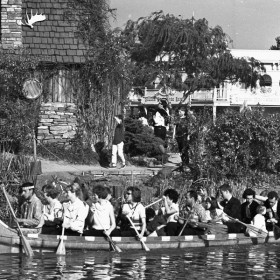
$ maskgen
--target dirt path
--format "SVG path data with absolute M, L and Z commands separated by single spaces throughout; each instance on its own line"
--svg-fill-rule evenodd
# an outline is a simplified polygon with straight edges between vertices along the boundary
M 152 168 L 148 167 L 142 167 L 131 165 L 126 166 L 123 170 L 118 168 L 114 169 L 110 169 L 99 166 L 85 165 L 78 165 L 72 164 L 62 161 L 54 161 L 43 159 L 38 159 L 41 161 L 42 169 L 43 174 L 50 173 L 66 172 L 77 173 L 87 172 L 91 171 L 95 171 L 106 172 L 111 170 L 130 171 L 150 170 Z M 174 166 L 174 168 L 177 164 L 181 162 L 181 160 L 179 154 L 170 154 L 170 156 L 168 162 L 163 166 L 165 167 L 170 166 L 170 167 Z M 160 166 L 156 166 L 155 169 L 159 169 L 162 167 Z
M 47 181 L 51 180 L 55 177 L 66 182 L 70 182 L 76 178 L 77 176 L 84 175 L 94 176 L 100 174 L 103 176 L 106 174 L 115 175 L 126 175 L 128 176 L 133 174 L 137 175 L 138 174 L 156 175 L 161 168 L 175 168 L 181 161 L 179 154 L 170 154 L 168 162 L 162 166 L 161 165 L 154 167 L 143 167 L 135 166 L 131 165 L 127 166 L 123 169 L 116 168 L 112 169 L 108 168 L 104 168 L 100 166 L 82 165 L 77 165 L 71 164 L 67 162 L 61 161 L 54 161 L 38 158 L 41 162 L 42 170 L 42 174 L 37 177 L 37 186 L 43 186 Z

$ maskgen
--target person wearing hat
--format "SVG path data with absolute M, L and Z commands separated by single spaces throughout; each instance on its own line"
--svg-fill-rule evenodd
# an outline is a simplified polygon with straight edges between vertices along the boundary
M 20 215 L 18 219 L 17 220 L 20 225 L 21 226 L 27 228 L 36 228 L 40 223 L 42 218 L 43 212 L 43 206 L 40 200 L 36 195 L 34 191 L 34 184 L 29 182 L 22 184 L 21 189 L 21 195 L 23 199 L 23 202 L 19 210 Z

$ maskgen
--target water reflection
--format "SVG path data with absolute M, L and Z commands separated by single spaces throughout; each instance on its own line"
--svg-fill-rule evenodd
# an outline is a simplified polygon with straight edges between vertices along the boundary
M 36 254 L 31 260 L 23 256 L 13 255 L 0 255 L 0 279 L 10 279 L 25 280 L 34 279 L 38 280 L 43 279 L 65 280 L 88 279 L 280 279 L 280 252 L 277 245 L 241 246 L 232 247 L 191 249 L 181 250 L 164 250 L 146 253 L 142 251 L 132 252 L 124 252 L 120 254 L 107 252 L 81 253 L 76 252 L 65 256 L 57 256 L 54 254 Z

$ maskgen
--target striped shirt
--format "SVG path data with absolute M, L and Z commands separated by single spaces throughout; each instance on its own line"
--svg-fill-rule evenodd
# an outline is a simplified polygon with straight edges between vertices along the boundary
M 145 208 L 141 203 L 138 203 L 134 206 L 130 204 L 124 204 L 122 209 L 122 213 L 126 213 L 125 214 L 130 216 L 132 221 L 135 226 L 137 230 L 141 230 L 142 226 L 142 219 L 146 219 L 146 215 Z
M 24 201 L 20 208 L 20 219 L 17 220 L 25 227 L 30 227 L 30 228 L 38 226 L 41 220 L 43 212 L 43 206 L 40 200 L 36 195 L 37 194 L 33 194 L 29 201 L 28 200 Z

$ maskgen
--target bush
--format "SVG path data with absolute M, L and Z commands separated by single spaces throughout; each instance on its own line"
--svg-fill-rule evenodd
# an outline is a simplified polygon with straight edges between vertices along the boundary
M 158 157 L 162 155 L 160 148 L 160 146 L 164 146 L 164 141 L 160 138 L 154 136 L 154 132 L 150 127 L 142 125 L 142 122 L 136 119 L 129 118 L 125 120 L 125 142 L 124 149 L 125 153 L 131 156 L 131 157 L 136 156 Z
M 192 125 L 194 130 L 189 142 L 190 168 L 193 168 L 192 173 L 197 172 L 198 176 L 194 180 L 201 178 L 205 179 L 205 187 L 215 186 L 216 190 L 223 182 L 229 182 L 237 193 L 236 195 L 241 197 L 241 194 L 246 187 L 250 187 L 254 189 L 272 189 L 278 187 L 280 176 L 280 114 L 266 115 L 261 108 L 256 108 L 251 111 L 247 110 L 241 113 L 233 109 L 229 109 L 218 115 L 214 125 L 208 113 L 204 111 L 196 115 Z
M 276 173 L 276 165 L 280 160 L 280 115 L 265 115 L 261 109 L 250 111 L 243 113 L 239 113 L 235 111 L 229 110 L 224 114 L 218 117 L 215 125 L 211 126 L 206 136 L 207 156 L 208 163 L 216 170 L 219 177 L 236 178 L 245 176 L 250 172 L 254 172 Z

